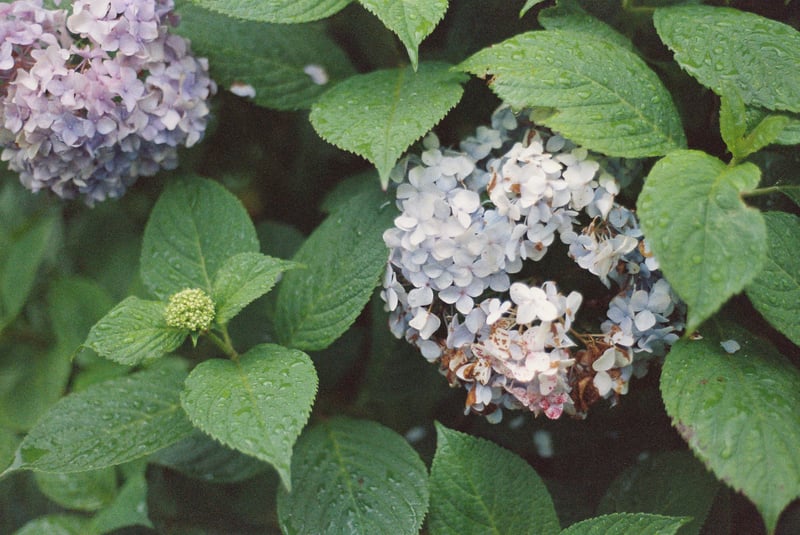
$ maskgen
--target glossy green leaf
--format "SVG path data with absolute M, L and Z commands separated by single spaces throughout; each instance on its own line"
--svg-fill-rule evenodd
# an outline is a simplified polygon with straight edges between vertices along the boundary
M 686 142 L 678 113 L 669 94 L 657 76 L 636 54 L 614 42 L 599 38 L 594 34 L 561 29 L 524 33 L 478 52 L 460 64 L 459 68 L 481 77 L 488 77 L 490 86 L 495 93 L 514 108 L 536 107 L 551 108 L 552 114 L 541 113 L 537 120 L 579 144 L 610 156 L 634 157 L 657 156 L 685 146 Z
M 359 0 L 360 4 L 380 19 L 383 24 L 397 35 L 407 50 L 412 66 L 416 71 L 418 64 L 418 46 L 433 30 L 443 17 L 448 7 L 448 0 Z
M 232 17 L 260 22 L 281 23 L 300 23 L 313 21 L 328 17 L 338 12 L 349 4 L 351 0 L 261 0 L 257 1 L 249 0 L 191 0 L 192 2 L 205 8 Z
M 91 386 L 83 391 L 66 396 L 41 417 L 21 443 L 14 462 L 9 470 L 27 469 L 48 472 L 77 472 L 117 465 L 146 456 L 183 438 L 191 432 L 192 426 L 180 406 L 179 393 L 186 374 L 182 369 L 151 369 Z
M 51 514 L 30 521 L 14 533 L 15 535 L 84 535 L 91 534 L 90 527 L 90 519 L 82 516 L 63 514 Z
M 711 473 L 689 451 L 672 451 L 656 453 L 643 459 L 623 472 L 613 481 L 597 509 L 602 514 L 621 512 L 635 513 L 640 512 L 658 514 L 675 517 L 684 516 L 692 518 L 691 522 L 684 525 L 679 531 L 679 535 L 695 535 L 699 534 L 720 485 Z
M 641 513 L 636 514 L 622 513 L 616 513 L 585 520 L 577 523 L 562 531 L 560 535 L 628 535 L 634 533 L 638 535 L 675 535 L 682 525 L 688 522 L 689 518 L 673 517 Z
M 355 73 L 350 61 L 338 45 L 326 34 L 324 26 L 317 24 L 286 25 L 233 20 L 229 17 L 192 5 L 185 5 L 180 8 L 181 22 L 177 31 L 191 39 L 192 49 L 197 56 L 208 57 L 211 75 L 220 86 L 236 92 L 248 85 L 255 91 L 252 101 L 259 105 L 280 110 L 307 109 L 329 87 Z
M 141 276 L 146 285 L 155 295 L 164 300 L 175 293 L 188 288 L 199 288 L 212 295 L 212 279 L 217 270 L 234 254 L 245 252 L 258 252 L 259 246 L 253 225 L 246 211 L 239 200 L 218 183 L 204 179 L 171 182 L 154 206 L 145 229 L 141 257 Z
M 450 534 L 457 535 L 491 533 L 542 534 L 559 533 L 560 528 L 552 500 L 542 480 L 523 459 L 489 441 L 452 430 L 437 423 L 437 446 L 430 475 L 431 508 L 428 520 L 431 534 Z
M 658 8 L 654 15 L 654 22 L 659 36 L 675 54 L 675 60 L 692 76 L 719 95 L 726 95 L 726 88 L 732 87 L 739 91 L 745 103 L 762 106 L 770 109 L 800 112 L 800 32 L 788 25 L 750 13 L 730 8 L 693 5 Z
M 338 84 L 326 93 L 313 105 L 310 119 L 315 129 L 322 138 L 340 148 L 362 156 L 374 164 L 378 170 L 383 188 L 387 185 L 390 171 L 405 150 L 437 124 L 462 98 L 464 78 L 462 74 L 451 72 L 449 64 L 435 62 L 422 62 L 416 73 L 411 67 L 378 71 L 354 76 Z
M 771 533 L 774 529 L 779 515 L 785 506 L 800 495 L 800 458 L 797 454 L 797 445 L 800 441 L 800 371 L 781 355 L 766 341 L 730 322 L 710 322 L 700 332 L 703 338 L 699 340 L 683 339 L 675 344 L 666 359 L 661 378 L 661 389 L 665 407 L 675 426 L 697 456 L 722 480 L 751 499 L 760 511 Z M 736 341 L 741 348 L 730 354 L 720 344 L 729 340 Z
M 133 366 L 159 358 L 179 347 L 189 334 L 188 330 L 168 327 L 164 319 L 166 304 L 161 302 L 143 300 L 131 295 L 111 310 L 92 327 L 84 344 L 103 356 L 121 364 Z
M 143 468 L 141 472 L 130 475 L 121 488 L 115 500 L 106 508 L 96 514 L 91 523 L 91 528 L 97 533 L 110 533 L 121 528 L 132 526 L 141 526 L 153 528 L 153 523 L 148 519 L 147 500 L 147 482 Z
M 419 456 L 403 437 L 376 422 L 339 418 L 322 422 L 307 431 L 298 441 L 292 462 L 293 490 L 290 494 L 281 488 L 278 495 L 278 516 L 283 534 L 320 533 L 371 533 L 418 534 L 428 506 L 427 470 Z
M 755 307 L 771 324 L 796 344 L 800 346 L 800 264 L 797 260 L 796 248 L 800 242 L 800 217 L 784 212 L 767 212 L 763 214 L 767 227 L 767 258 L 763 268 L 746 290 L 748 296 Z
M 793 145 L 800 144 L 800 114 L 787 112 L 777 112 L 760 107 L 750 106 L 745 106 L 744 118 L 748 129 L 753 129 L 768 118 L 782 118 L 786 123 L 783 128 L 774 139 L 768 142 L 783 145 Z M 723 97 L 720 102 L 724 102 Z
M 62 473 L 56 473 L 36 472 L 35 477 L 37 486 L 49 499 L 68 509 L 73 509 L 85 511 L 95 511 L 109 504 L 115 497 L 117 493 L 117 480 L 115 467 L 108 467 L 84 472 Z
M 561 29 L 577 31 L 592 36 L 596 39 L 600 39 L 612 42 L 626 49 L 634 50 L 633 45 L 629 39 L 607 24 L 586 12 L 576 0 L 558 0 L 557 5 L 542 10 L 537 18 L 539 22 L 546 30 L 557 30 Z
M 274 466 L 286 488 L 291 485 L 290 466 L 293 445 L 307 421 L 317 389 L 318 380 L 311 359 L 303 352 L 270 344 L 263 344 L 253 348 L 236 360 L 211 359 L 199 364 L 191 373 L 181 396 L 182 404 L 193 423 L 200 429 L 228 446 L 267 462 Z
M 728 90 L 720 99 L 720 131 L 728 149 L 735 158 L 742 160 L 751 154 L 770 144 L 779 142 L 785 131 L 792 123 L 792 118 L 785 114 L 780 114 L 749 112 L 737 91 Z
M 521 18 L 531 9 L 537 5 L 543 2 L 545 0 L 526 0 L 525 4 L 524 5 L 521 9 L 519 15 L 520 19 Z
M 715 312 L 731 296 L 742 290 L 759 272 L 766 257 L 766 228 L 761 212 L 743 204 L 740 193 L 756 188 L 760 178 L 760 171 L 755 165 L 748 163 L 732 167 L 705 153 L 698 151 L 675 151 L 658 161 L 650 172 L 637 202 L 638 212 L 642 228 L 667 280 L 688 305 L 687 332 L 691 332 Z
M 385 269 L 387 253 L 382 237 L 384 230 L 390 227 L 396 212 L 388 203 L 388 197 L 376 187 L 372 187 L 339 206 L 309 237 L 292 260 L 307 267 L 286 273 L 279 289 L 276 311 L 275 334 L 284 345 L 306 350 L 323 350 L 334 341 L 353 323 L 367 302 Z

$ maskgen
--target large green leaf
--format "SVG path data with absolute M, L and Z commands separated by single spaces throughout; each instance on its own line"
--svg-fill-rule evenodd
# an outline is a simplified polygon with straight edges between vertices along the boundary
M 559 533 L 560 528 L 552 500 L 543 482 L 533 469 L 520 457 L 486 440 L 448 429 L 437 423 L 437 447 L 431 468 L 430 485 L 431 489 L 431 507 L 429 523 L 431 533 L 460 535 L 489 533 L 542 534 Z
M 211 74 L 216 82 L 227 89 L 235 90 L 242 84 L 250 85 L 255 92 L 252 101 L 263 106 L 283 110 L 306 109 L 331 85 L 356 73 L 347 57 L 337 44 L 327 35 L 323 26 L 319 24 L 286 25 L 234 20 L 226 16 L 190 4 L 180 7 L 181 23 L 177 31 L 190 38 L 194 53 L 208 58 Z
M 779 515 L 788 503 L 800 495 L 800 458 L 797 454 L 800 434 L 800 372 L 766 341 L 731 323 L 710 321 L 701 331 L 701 340 L 683 339 L 674 345 L 667 358 L 661 377 L 661 390 L 666 409 L 676 427 L 697 456 L 723 481 L 748 496 L 758 507 L 771 533 L 774 529 Z M 741 348 L 730 354 L 720 344 L 734 340 Z
M 403 437 L 375 422 L 336 418 L 319 424 L 303 434 L 297 444 L 292 462 L 293 490 L 290 494 L 281 488 L 278 495 L 278 516 L 283 534 L 316 533 L 369 533 L 418 534 L 428 506 L 427 470 L 419 456 Z
M 254 227 L 247 213 L 239 200 L 217 183 L 203 178 L 186 181 L 175 181 L 170 184 L 155 204 L 145 229 L 141 257 L 141 276 L 146 285 L 155 295 L 164 300 L 174 293 L 190 288 L 200 288 L 211 296 L 213 275 L 234 254 L 245 252 L 258 252 L 259 246 Z
M 740 194 L 756 187 L 760 178 L 760 170 L 751 163 L 730 167 L 714 157 L 699 151 L 675 151 L 658 161 L 650 172 L 637 202 L 638 212 L 643 230 L 664 274 L 678 294 L 689 305 L 687 331 L 691 332 L 715 312 L 729 297 L 743 289 L 760 271 L 766 256 L 766 228 L 761 212 L 743 204 Z
M 68 509 L 74 509 L 86 511 L 95 511 L 110 503 L 115 497 L 117 493 L 117 485 L 116 468 L 111 466 L 104 468 L 82 472 L 64 473 L 58 473 L 36 472 L 35 477 L 37 486 L 49 499 Z
M 598 37 L 595 30 L 588 33 L 562 29 L 524 33 L 478 52 L 460 64 L 459 68 L 481 77 L 489 77 L 489 85 L 499 97 L 515 108 L 534 107 L 551 108 L 551 113 L 537 113 L 537 120 L 587 148 L 612 156 L 639 157 L 662 155 L 671 150 L 685 147 L 686 143 L 679 116 L 670 95 L 654 72 L 633 52 L 613 41 Z
M 377 167 L 384 188 L 388 183 L 389 173 L 402 153 L 416 140 L 420 138 L 442 119 L 459 101 L 462 95 L 464 75 L 452 72 L 448 64 L 435 62 L 422 62 L 416 73 L 411 67 L 378 71 L 354 76 L 338 84 L 326 93 L 313 105 L 310 119 L 315 129 L 322 138 L 338 147 L 364 157 Z
M 682 525 L 688 522 L 689 518 L 673 517 L 640 513 L 636 514 L 622 513 L 616 513 L 593 518 L 579 522 L 562 531 L 560 535 L 628 535 L 634 533 L 638 535 L 675 535 Z
M 767 212 L 763 214 L 767 227 L 767 258 L 763 268 L 746 290 L 748 296 L 760 313 L 774 326 L 796 344 L 800 346 L 800 264 L 797 260 L 796 249 L 800 241 L 800 217 L 784 212 Z
M 14 462 L 9 470 L 27 469 L 48 472 L 77 472 L 117 465 L 146 456 L 181 439 L 190 433 L 192 428 L 180 405 L 179 394 L 186 372 L 175 367 L 165 367 L 143 371 L 90 386 L 84 391 L 67 395 L 42 416 L 21 443 Z
M 376 187 L 372 187 L 339 206 L 309 237 L 293 259 L 307 268 L 287 272 L 279 288 L 274 329 L 278 338 L 284 345 L 307 350 L 323 350 L 340 336 L 354 321 L 364 307 L 378 282 L 387 262 L 387 254 L 382 237 L 384 230 L 390 227 L 396 212 L 392 207 L 384 205 L 387 197 Z
M 655 11 L 654 22 L 659 36 L 675 54 L 675 60 L 692 76 L 719 95 L 725 95 L 729 86 L 739 91 L 745 103 L 763 106 L 769 109 L 800 111 L 800 33 L 788 25 L 753 14 L 729 8 L 693 5 L 660 8 Z
M 192 2 L 211 10 L 233 17 L 260 22 L 283 23 L 297 23 L 308 22 L 328 17 L 338 12 L 346 6 L 352 0 L 231 0 L 192 0 Z
M 199 364 L 190 374 L 181 397 L 183 406 L 192 421 L 197 427 L 226 445 L 267 462 L 274 466 L 287 489 L 291 484 L 290 466 L 293 444 L 308 419 L 317 388 L 317 377 L 311 360 L 305 353 L 271 344 L 265 344 L 254 347 L 236 360 L 211 359 Z
M 397 35 L 406 48 L 413 67 L 416 71 L 418 64 L 418 47 L 422 40 L 430 34 L 443 17 L 448 7 L 448 0 L 359 0 L 360 4 L 379 18 L 383 24 Z

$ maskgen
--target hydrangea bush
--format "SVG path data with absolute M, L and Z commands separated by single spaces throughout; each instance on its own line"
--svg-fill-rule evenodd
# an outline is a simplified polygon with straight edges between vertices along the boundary
M 800 36 L 794 3 L 555 1 L 234 0 L 18 0 L 0 3 L 0 138 L 3 164 L 0 209 L 0 533 L 532 533 L 792 533 L 800 531 L 800 320 L 800 275 L 794 253 L 800 240 Z

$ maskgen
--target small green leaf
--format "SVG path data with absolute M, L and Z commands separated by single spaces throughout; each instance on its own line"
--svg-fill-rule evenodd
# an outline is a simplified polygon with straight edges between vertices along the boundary
M 229 17 L 191 5 L 185 5 L 180 8 L 181 21 L 178 32 L 190 38 L 194 53 L 209 59 L 211 74 L 217 83 L 229 90 L 240 84 L 250 85 L 256 93 L 251 99 L 258 105 L 281 110 L 307 109 L 331 85 L 352 75 L 355 71 L 346 55 L 320 24 L 286 25 L 234 20 Z
M 70 277 L 54 281 L 50 286 L 47 299 L 51 322 L 59 346 L 72 353 L 84 342 L 92 326 L 102 318 L 114 305 L 114 301 L 106 290 L 93 280 L 80 277 Z
M 681 528 L 678 533 L 682 535 L 698 535 L 702 528 L 720 484 L 689 451 L 669 451 L 649 456 L 622 472 L 612 483 L 597 509 L 600 514 L 619 512 L 643 512 L 675 517 L 680 516 L 692 517 L 692 521 Z
M 672 517 L 641 513 L 636 514 L 622 513 L 616 513 L 593 518 L 576 523 L 561 532 L 561 535 L 628 535 L 632 533 L 639 535 L 675 535 L 682 525 L 688 523 L 690 518 Z
M 770 323 L 797 345 L 800 345 L 800 264 L 797 260 L 796 248 L 800 241 L 800 217 L 784 212 L 767 212 L 763 214 L 767 227 L 767 258 L 763 268 L 746 290 L 748 296 L 755 307 Z
M 83 391 L 66 396 L 43 415 L 22 442 L 17 452 L 17 457 L 9 470 L 27 469 L 48 472 L 77 472 L 117 465 L 146 456 L 181 439 L 190 433 L 192 426 L 180 406 L 179 394 L 186 372 L 177 368 L 151 369 L 91 386 Z
M 692 76 L 719 95 L 725 95 L 729 86 L 739 91 L 744 102 L 772 109 L 800 112 L 800 33 L 791 26 L 750 13 L 730 8 L 693 5 L 660 8 L 655 11 L 654 18 L 655 27 L 661 39 L 674 52 L 676 61 Z
M 545 0 L 526 0 L 526 1 L 525 5 L 521 8 L 519 15 L 520 19 L 521 18 L 531 9 L 537 5 L 543 2 Z
M 210 295 L 212 291 L 212 279 L 217 270 L 233 255 L 242 252 L 258 252 L 259 246 L 253 225 L 246 211 L 239 200 L 218 183 L 203 178 L 187 181 L 175 181 L 170 184 L 155 204 L 145 229 L 141 257 L 141 276 L 147 287 L 163 301 L 176 292 L 191 288 L 200 288 Z
M 228 446 L 267 462 L 274 466 L 286 487 L 291 489 L 290 466 L 293 444 L 307 421 L 317 389 L 317 378 L 311 359 L 303 352 L 269 344 L 263 344 L 253 348 L 236 361 L 213 359 L 201 363 L 190 374 L 181 397 L 186 412 L 197 427 Z
M 311 533 L 371 533 L 418 534 L 428 506 L 427 470 L 419 456 L 403 437 L 375 422 L 336 418 L 321 423 L 308 430 L 298 441 L 292 461 L 293 491 L 289 493 L 280 488 L 278 496 L 278 516 L 282 532 L 286 534 Z
M 542 534 L 559 533 L 560 528 L 552 500 L 543 482 L 533 469 L 523 459 L 491 442 L 449 429 L 437 423 L 437 449 L 432 463 L 430 480 L 431 504 L 429 523 L 431 533 L 457 535 L 491 533 Z
M 156 359 L 178 348 L 189 334 L 188 330 L 168 327 L 164 318 L 166 306 L 163 302 L 143 300 L 131 295 L 111 310 L 92 327 L 84 344 L 102 356 L 121 364 L 132 366 Z
M 631 158 L 661 155 L 687 145 L 678 113 L 670 95 L 654 72 L 633 52 L 614 42 L 597 38 L 596 34 L 561 29 L 523 33 L 481 51 L 464 61 L 458 68 L 481 77 L 490 77 L 489 85 L 498 96 L 515 108 L 536 107 L 551 108 L 553 113 L 538 118 L 542 123 L 581 145 L 604 154 Z
M 120 490 L 116 498 L 110 505 L 100 512 L 92 519 L 91 526 L 95 533 L 109 533 L 124 527 L 133 526 L 142 526 L 150 528 L 154 527 L 148 517 L 147 502 L 147 481 L 143 470 L 139 472 L 129 476 Z
M 433 30 L 443 17 L 448 7 L 448 0 L 359 0 L 360 4 L 380 19 L 383 24 L 397 35 L 406 48 L 414 71 L 418 65 L 418 46 Z
M 212 296 L 216 304 L 217 308 L 215 321 L 219 324 L 225 324 L 238 314 L 243 308 L 259 297 L 269 292 L 284 271 L 297 267 L 295 263 L 274 258 L 258 253 L 241 253 L 230 258 L 217 272 L 214 280 Z
M 637 203 L 642 228 L 666 278 L 688 306 L 687 333 L 691 332 L 721 307 L 728 298 L 742 290 L 759 272 L 766 257 L 766 227 L 761 213 L 743 203 L 739 193 L 756 188 L 760 178 L 760 170 L 750 162 L 730 168 L 719 160 L 701 151 L 675 151 L 658 161 L 649 173 Z
M 673 346 L 666 360 L 661 377 L 661 390 L 666 409 L 676 427 L 697 456 L 722 480 L 751 499 L 763 516 L 769 531 L 773 532 L 779 515 L 786 505 L 800 495 L 800 458 L 797 454 L 797 445 L 800 441 L 800 372 L 765 340 L 757 338 L 735 324 L 722 322 L 711 322 L 700 331 L 703 337 L 699 340 L 682 339 Z M 723 349 L 720 342 L 734 340 L 741 347 L 732 354 Z
M 203 7 L 223 14 L 232 17 L 260 22 L 283 23 L 300 23 L 313 21 L 328 17 L 338 12 L 349 4 L 351 0 L 260 0 L 256 3 L 252 0 L 192 0 L 192 2 Z
M 746 107 L 738 91 L 732 90 L 728 90 L 720 99 L 720 131 L 723 139 L 729 151 L 733 154 L 737 143 L 747 133 L 747 126 Z
M 339 206 L 309 237 L 293 259 L 307 268 L 290 271 L 284 277 L 278 292 L 275 322 L 275 335 L 286 346 L 307 350 L 321 350 L 330 345 L 353 323 L 369 299 L 385 268 L 388 255 L 381 235 L 391 224 L 396 212 L 392 207 L 382 205 L 387 202 L 386 195 L 373 186 Z
M 91 534 L 90 527 L 90 519 L 82 516 L 63 514 L 52 514 L 37 518 L 28 522 L 21 528 L 14 533 L 14 535 L 83 535 Z
M 108 467 L 84 472 L 64 473 L 54 473 L 36 472 L 35 479 L 38 487 L 49 499 L 68 509 L 73 509 L 85 511 L 95 511 L 109 504 L 115 497 L 117 493 L 117 480 L 115 467 Z
M 770 144 L 778 142 L 788 127 L 792 126 L 792 118 L 787 114 L 759 113 L 758 109 L 748 111 L 737 90 L 727 89 L 721 98 L 720 113 L 720 128 L 723 139 L 728 149 L 736 159 L 742 160 L 751 154 Z
M 557 5 L 542 10 L 537 18 L 539 22 L 546 30 L 557 30 L 561 29 L 578 31 L 587 35 L 591 35 L 595 38 L 612 42 L 624 48 L 634 51 L 634 47 L 629 39 L 607 24 L 586 12 L 576 0 L 558 0 Z
M 326 93 L 313 105 L 310 118 L 315 129 L 322 138 L 336 146 L 364 157 L 377 167 L 383 187 L 387 185 L 390 171 L 405 150 L 434 126 L 460 101 L 463 91 L 464 75 L 452 72 L 448 64 L 436 62 L 422 62 L 416 72 L 410 67 L 400 69 L 382 70 L 354 76 L 338 84 Z

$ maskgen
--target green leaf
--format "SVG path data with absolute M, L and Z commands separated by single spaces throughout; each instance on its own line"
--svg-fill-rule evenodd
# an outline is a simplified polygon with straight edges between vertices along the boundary
M 640 513 L 636 514 L 620 513 L 607 515 L 593 518 L 579 522 L 562 531 L 560 535 L 627 535 L 633 533 L 640 535 L 671 535 L 676 534 L 682 525 L 688 522 L 689 518 L 671 517 Z
M 190 433 L 192 428 L 180 405 L 178 394 L 187 372 L 173 368 L 147 370 L 94 385 L 81 392 L 71 394 L 63 398 L 38 420 L 36 425 L 23 440 L 17 452 L 17 456 L 9 471 L 23 469 L 48 472 L 78 472 L 116 465 L 146 456 L 179 440 Z
M 742 160 L 751 154 L 770 144 L 778 142 L 788 127 L 792 126 L 792 118 L 785 114 L 759 113 L 757 109 L 751 112 L 747 109 L 738 91 L 727 89 L 721 98 L 720 113 L 720 128 L 723 139 L 728 149 L 736 159 Z
M 720 98 L 720 129 L 721 135 L 729 151 L 733 154 L 737 143 L 747 133 L 747 124 L 746 107 L 738 91 L 730 90 Z
M 54 281 L 49 288 L 47 299 L 51 323 L 59 346 L 72 353 L 84 342 L 92 326 L 97 322 L 114 306 L 114 302 L 108 292 L 95 281 L 80 277 L 70 277 Z
M 538 17 L 539 22 L 546 30 L 569 30 L 578 31 L 587 35 L 591 35 L 596 39 L 600 39 L 614 43 L 624 48 L 635 51 L 633 45 L 629 39 L 607 24 L 586 12 L 576 0 L 558 0 L 557 5 L 541 11 Z
M 203 289 L 208 295 L 212 294 L 212 279 L 217 270 L 234 254 L 245 252 L 258 252 L 259 246 L 253 225 L 246 211 L 239 200 L 218 183 L 203 178 L 187 181 L 175 181 L 170 184 L 155 204 L 145 229 L 141 257 L 141 276 L 147 287 L 162 300 L 179 291 L 190 288 Z
M 486 440 L 448 429 L 437 422 L 437 446 L 431 469 L 430 483 L 431 491 L 431 510 L 429 516 L 429 526 L 432 534 L 465 534 L 494 533 L 541 534 L 559 533 L 560 528 L 552 500 L 543 482 L 533 469 L 520 457 Z
M 769 531 L 773 533 L 779 514 L 787 504 L 800 495 L 800 458 L 797 454 L 797 445 L 800 441 L 800 372 L 767 342 L 754 336 L 735 324 L 724 322 L 711 322 L 701 330 L 701 340 L 682 339 L 673 346 L 665 362 L 661 378 L 661 390 L 666 409 L 676 427 L 697 456 L 722 480 L 751 499 L 763 516 Z M 720 342 L 735 340 L 741 348 L 731 354 L 724 350 Z
M 143 300 L 131 295 L 111 310 L 92 327 L 84 344 L 102 356 L 121 364 L 132 366 L 157 359 L 179 347 L 189 334 L 188 330 L 168 327 L 164 318 L 166 303 Z
M 14 533 L 14 535 L 84 535 L 89 534 L 90 519 L 82 516 L 62 514 L 52 514 L 37 518 L 28 522 L 21 528 Z
M 325 28 L 319 24 L 286 25 L 236 20 L 192 5 L 180 6 L 181 23 L 177 31 L 191 39 L 192 48 L 195 54 L 208 58 L 212 76 L 219 85 L 229 90 L 240 84 L 250 85 L 256 91 L 252 101 L 259 105 L 280 110 L 307 109 L 331 85 L 352 75 L 355 71 L 345 53 L 325 32 Z
M 730 168 L 714 157 L 699 151 L 675 151 L 657 162 L 647 177 L 637 205 L 642 228 L 667 280 L 689 307 L 686 331 L 690 333 L 715 312 L 731 296 L 742 290 L 760 271 L 766 256 L 766 227 L 761 213 L 743 203 L 739 193 L 756 188 L 760 178 L 760 170 L 750 162 Z
M 387 186 L 390 171 L 404 151 L 433 127 L 460 101 L 463 91 L 464 75 L 452 72 L 448 64 L 436 62 L 422 62 L 416 72 L 410 67 L 400 69 L 382 70 L 354 76 L 338 84 L 322 96 L 312 107 L 310 119 L 317 133 L 324 139 L 342 149 L 358 154 L 373 163 L 378 170 L 383 188 Z
M 720 485 L 717 481 L 691 453 L 686 451 L 660 452 L 641 460 L 620 474 L 612 483 L 598 507 L 598 513 L 628 512 L 632 513 L 639 512 L 659 514 L 673 517 L 684 516 L 691 517 L 692 521 L 684 525 L 679 531 L 679 535 L 695 535 L 699 534 Z
M 144 526 L 150 528 L 154 527 L 148 517 L 147 500 L 147 491 L 148 487 L 144 471 L 141 471 L 128 477 L 116 498 L 108 507 L 101 511 L 92 519 L 91 526 L 96 533 L 109 533 L 124 527 L 133 526 Z
M 208 360 L 200 364 L 191 372 L 181 397 L 183 406 L 193 423 L 199 428 L 224 444 L 269 463 L 276 469 L 286 487 L 291 488 L 290 466 L 292 447 L 308 418 L 317 388 L 317 377 L 311 360 L 305 353 L 271 344 L 263 344 L 253 348 L 236 361 L 217 359 Z
M 521 18 L 531 9 L 537 5 L 543 2 L 545 0 L 526 0 L 526 1 L 525 5 L 521 8 L 519 15 L 520 19 Z
M 35 479 L 39 488 L 49 499 L 66 508 L 87 511 L 95 511 L 109 504 L 115 497 L 117 493 L 117 485 L 116 470 L 113 466 L 99 469 L 82 472 L 66 473 L 51 473 L 39 472 L 35 474 Z
M 291 494 L 280 488 L 278 496 L 278 516 L 282 532 L 286 534 L 311 533 L 373 533 L 418 534 L 428 506 L 429 497 L 426 467 L 414 449 L 399 435 L 378 423 L 344 418 L 336 418 L 321 423 L 308 430 L 298 441 L 292 462 L 293 490 Z
M 729 8 L 694 5 L 660 8 L 656 10 L 654 16 L 655 27 L 661 39 L 674 52 L 676 61 L 692 76 L 719 95 L 725 95 L 728 87 L 738 89 L 745 103 L 778 110 L 800 111 L 800 33 L 788 25 L 750 13 Z
M 542 113 L 537 120 L 586 148 L 609 155 L 635 158 L 662 155 L 671 150 L 685 147 L 686 143 L 679 116 L 670 96 L 655 73 L 636 54 L 614 42 L 597 38 L 594 32 L 590 34 L 568 30 L 550 30 L 523 33 L 475 54 L 457 67 L 481 77 L 490 76 L 489 85 L 495 93 L 514 108 L 536 107 L 553 108 L 549 115 Z
M 216 313 L 215 322 L 219 324 L 225 324 L 238 314 L 243 308 L 259 297 L 269 292 L 284 271 L 297 267 L 295 263 L 277 259 L 258 253 L 240 253 L 228 259 L 217 272 L 214 280 L 212 297 L 216 305 Z
M 309 237 L 292 260 L 307 267 L 289 272 L 283 277 L 278 293 L 275 323 L 275 331 L 278 338 L 284 345 L 306 350 L 321 350 L 330 345 L 353 323 L 369 299 L 385 268 L 388 256 L 382 236 L 385 229 L 389 228 L 396 213 L 394 209 L 384 205 L 388 198 L 374 186 L 339 206 Z
M 359 0 L 360 4 L 380 19 L 383 24 L 397 35 L 406 48 L 414 71 L 418 65 L 418 46 L 433 30 L 443 17 L 448 7 L 448 0 Z
M 236 0 L 232 1 L 220 0 L 191 0 L 192 2 L 205 8 L 232 17 L 260 22 L 283 23 L 300 23 L 313 21 L 328 17 L 338 12 L 349 4 L 351 0 L 261 0 L 257 1 L 249 0 Z
M 797 261 L 796 249 L 800 241 L 800 217 L 784 212 L 765 212 L 764 217 L 767 228 L 767 258 L 763 268 L 745 291 L 755 307 L 770 323 L 797 345 L 800 345 L 800 265 Z

